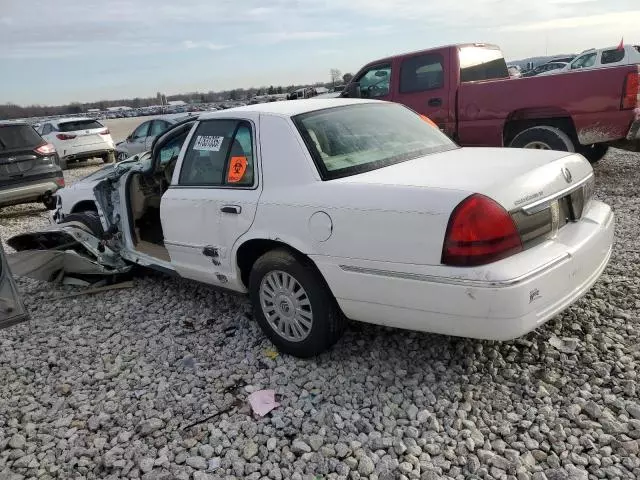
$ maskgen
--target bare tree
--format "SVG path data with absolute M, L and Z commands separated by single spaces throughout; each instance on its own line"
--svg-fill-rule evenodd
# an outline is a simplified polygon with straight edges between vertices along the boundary
M 333 87 L 334 86 L 335 86 L 337 82 L 339 83 L 341 79 L 342 75 L 341 71 L 335 68 L 330 70 L 330 75 Z
M 348 84 L 351 80 L 353 78 L 353 74 L 349 73 L 345 73 L 342 77 L 344 84 Z

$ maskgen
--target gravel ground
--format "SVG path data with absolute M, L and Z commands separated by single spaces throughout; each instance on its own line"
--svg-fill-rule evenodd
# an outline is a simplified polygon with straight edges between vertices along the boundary
M 484 478 L 532 480 L 640 478 L 640 407 L 636 364 L 640 357 L 640 330 L 637 315 L 640 298 L 638 155 L 614 151 L 597 166 L 598 196 L 613 206 L 617 215 L 617 241 L 611 264 L 587 297 L 540 329 L 518 340 L 500 343 L 453 338 L 354 324 L 333 350 L 311 361 L 275 355 L 250 316 L 250 306 L 243 297 L 224 294 L 191 282 L 153 274 L 136 277 L 133 289 L 63 300 L 55 297 L 73 289 L 22 279 L 18 282 L 32 316 L 32 321 L 0 332 L 0 479 L 42 478 L 247 479 L 393 479 Z M 0 236 L 5 237 L 47 223 L 39 207 L 25 206 L 0 212 Z M 249 392 L 264 388 L 276 389 L 281 405 L 265 418 L 253 418 L 245 400 Z M 88 173 L 85 167 L 69 171 L 69 178 Z

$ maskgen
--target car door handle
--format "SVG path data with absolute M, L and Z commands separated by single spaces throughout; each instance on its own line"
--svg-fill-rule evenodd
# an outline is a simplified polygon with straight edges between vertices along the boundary
M 241 212 L 241 206 L 235 205 L 225 205 L 221 207 L 221 213 L 240 214 Z
M 428 105 L 434 107 L 441 106 L 442 104 L 442 99 L 437 97 L 433 97 L 428 100 Z

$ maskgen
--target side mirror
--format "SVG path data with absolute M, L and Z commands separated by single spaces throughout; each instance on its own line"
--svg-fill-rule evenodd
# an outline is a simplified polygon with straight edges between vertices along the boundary
M 344 92 L 343 96 L 350 98 L 361 98 L 361 95 L 360 86 L 359 82 L 350 82 L 344 90 Z

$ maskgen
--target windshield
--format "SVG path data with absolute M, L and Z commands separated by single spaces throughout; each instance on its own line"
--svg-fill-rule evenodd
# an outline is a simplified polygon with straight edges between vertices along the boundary
M 294 121 L 319 169 L 323 179 L 327 180 L 369 171 L 434 153 L 458 148 L 456 144 L 410 109 L 398 104 L 382 103 L 369 103 L 332 108 L 306 113 L 294 117 Z
M 459 57 L 461 82 L 467 82 L 503 78 L 509 77 L 507 66 L 502 53 L 498 47 L 490 46 L 473 46 L 459 47 Z
M 58 124 L 58 130 L 61 132 L 70 132 L 80 130 L 86 130 L 104 128 L 102 124 L 97 121 L 93 120 L 78 120 L 74 121 L 71 121 Z

